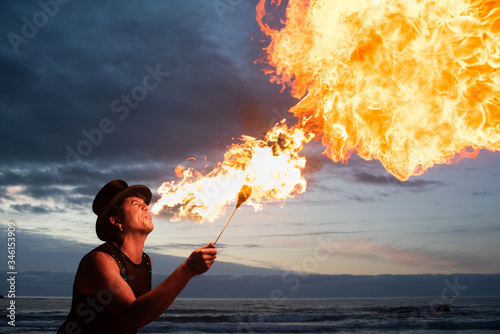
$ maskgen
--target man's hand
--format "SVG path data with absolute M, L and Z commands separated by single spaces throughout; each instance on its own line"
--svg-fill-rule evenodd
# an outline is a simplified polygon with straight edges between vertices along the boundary
M 211 242 L 205 246 L 204 246 L 193 251 L 186 261 L 186 264 L 189 270 L 195 275 L 199 275 L 205 273 L 211 266 L 214 262 L 216 257 L 217 251 L 214 245 Z

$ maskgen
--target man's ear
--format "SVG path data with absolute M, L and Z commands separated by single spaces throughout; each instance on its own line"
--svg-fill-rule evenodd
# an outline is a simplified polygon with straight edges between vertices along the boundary
M 120 222 L 117 216 L 112 216 L 109 218 L 112 225 L 119 226 L 120 224 Z

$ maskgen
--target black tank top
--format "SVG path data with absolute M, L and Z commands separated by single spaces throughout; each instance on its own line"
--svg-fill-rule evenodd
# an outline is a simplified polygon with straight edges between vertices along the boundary
M 110 290 L 104 289 L 98 292 L 97 295 L 89 295 L 81 292 L 73 285 L 73 297 L 70 311 L 66 320 L 59 329 L 58 334 L 83 334 L 88 333 L 97 334 L 102 333 L 110 334 L 115 333 L 123 334 L 136 333 L 137 329 L 130 326 L 126 320 L 120 316 L 110 311 L 106 306 L 110 303 L 112 296 Z M 120 275 L 129 285 L 137 298 L 151 290 L 151 262 L 149 256 L 143 252 L 142 262 L 138 264 L 133 263 L 124 253 L 113 244 L 108 242 L 101 245 L 90 252 L 86 256 L 94 252 L 99 251 L 106 253 L 113 257 L 120 269 Z

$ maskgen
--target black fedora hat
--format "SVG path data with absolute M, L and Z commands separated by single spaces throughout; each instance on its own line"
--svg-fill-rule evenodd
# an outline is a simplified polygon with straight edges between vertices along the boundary
M 146 186 L 142 185 L 135 185 L 129 186 L 124 180 L 113 180 L 105 185 L 97 194 L 93 202 L 92 209 L 94 213 L 98 216 L 96 223 L 96 231 L 98 238 L 104 241 L 109 241 L 111 229 L 110 230 L 111 225 L 109 221 L 109 214 L 111 209 L 116 205 L 128 197 L 140 194 L 144 196 L 144 200 L 147 205 L 150 203 L 152 196 L 150 189 Z

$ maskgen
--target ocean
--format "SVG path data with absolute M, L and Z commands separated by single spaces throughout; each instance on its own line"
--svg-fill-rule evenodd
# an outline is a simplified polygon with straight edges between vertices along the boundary
M 282 300 L 260 299 L 177 299 L 163 315 L 154 322 L 141 329 L 140 333 L 329 333 L 443 333 L 451 331 L 458 333 L 500 333 L 500 297 L 459 297 L 447 301 L 450 312 L 437 312 L 432 298 L 339 299 L 290 299 Z M 9 325 L 8 311 L 9 299 L 0 299 L 1 314 L 0 333 L 55 333 L 59 326 L 64 321 L 70 306 L 71 298 L 21 298 L 17 297 L 15 307 L 15 328 Z

